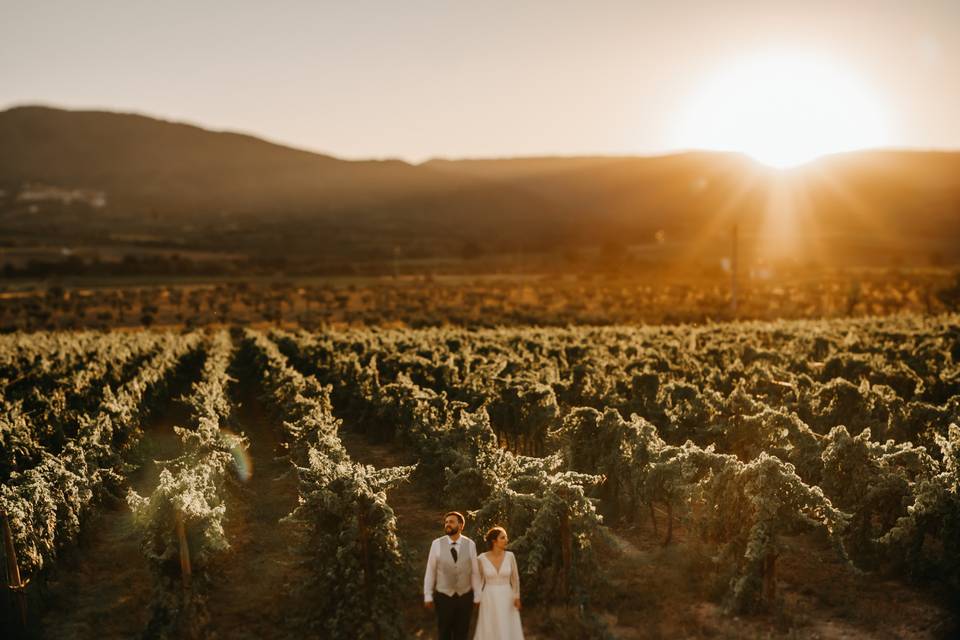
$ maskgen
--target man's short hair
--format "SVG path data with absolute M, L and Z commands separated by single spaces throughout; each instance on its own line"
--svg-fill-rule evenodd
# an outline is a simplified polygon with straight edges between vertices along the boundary
M 465 519 L 463 515 L 459 512 L 455 511 L 450 511 L 445 513 L 443 519 L 446 520 L 446 518 L 452 515 L 456 516 L 460 522 L 461 526 L 465 525 Z

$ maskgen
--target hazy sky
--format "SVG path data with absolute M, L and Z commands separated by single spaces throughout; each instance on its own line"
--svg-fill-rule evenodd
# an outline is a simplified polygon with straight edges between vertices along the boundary
M 649 1 L 622 2 L 395 0 L 185 2 L 128 0 L 1 0 L 0 5 L 0 109 L 22 104 L 129 111 L 216 129 L 248 132 L 270 140 L 348 158 L 399 157 L 416 162 L 431 157 L 663 153 L 684 146 L 678 121 L 703 86 L 735 59 L 770 49 L 809 52 L 835 60 L 881 103 L 888 118 L 888 146 L 960 148 L 960 0 Z

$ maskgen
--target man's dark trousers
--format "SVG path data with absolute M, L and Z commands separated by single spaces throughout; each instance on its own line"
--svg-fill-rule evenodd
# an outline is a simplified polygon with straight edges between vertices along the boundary
M 434 593 L 434 600 L 438 623 L 438 640 L 468 640 L 469 627 L 473 608 L 474 592 L 471 590 L 464 594 L 449 596 L 438 592 Z

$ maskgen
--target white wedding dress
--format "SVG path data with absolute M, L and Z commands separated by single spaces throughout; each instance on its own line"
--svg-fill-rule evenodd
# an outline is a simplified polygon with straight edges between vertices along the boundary
M 513 602 L 519 597 L 519 574 L 514 554 L 507 550 L 498 571 L 484 552 L 479 557 L 479 564 L 483 585 L 474 640 L 524 640 L 519 611 Z

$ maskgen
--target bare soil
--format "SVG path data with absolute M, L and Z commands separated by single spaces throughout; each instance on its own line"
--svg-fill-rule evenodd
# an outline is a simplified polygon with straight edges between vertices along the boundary
M 222 557 L 221 570 L 209 595 L 210 631 L 215 637 L 244 640 L 298 637 L 310 637 L 299 630 L 300 612 L 308 612 L 311 605 L 299 598 L 297 587 L 305 577 L 298 558 L 291 546 L 293 540 L 288 526 L 280 521 L 298 505 L 297 481 L 290 462 L 280 458 L 279 428 L 265 412 L 251 389 L 243 389 L 237 413 L 237 426 L 249 440 L 248 452 L 252 470 L 249 480 L 228 496 L 225 534 L 232 547 Z
M 85 525 L 77 546 L 60 557 L 53 572 L 47 577 L 36 632 L 40 638 L 60 639 L 69 638 L 136 638 L 146 626 L 149 618 L 153 581 L 147 562 L 140 549 L 141 535 L 134 525 L 132 513 L 125 502 L 125 487 L 122 494 L 106 500 Z M 144 426 L 144 433 L 134 455 L 144 463 L 127 477 L 128 486 L 142 495 L 150 495 L 159 482 L 159 467 L 153 461 L 174 457 L 179 450 L 179 440 L 173 430 L 173 426 L 186 424 L 186 414 L 179 405 L 171 402 L 169 411 L 154 414 Z
M 683 528 L 674 528 L 674 544 L 662 546 L 663 521 L 657 536 L 648 519 L 634 528 L 616 528 L 612 530 L 622 554 L 608 565 L 611 608 L 602 615 L 616 637 L 625 639 L 682 638 L 777 638 L 809 639 L 842 638 L 850 640 L 885 639 L 922 639 L 957 638 L 957 613 L 929 586 L 910 585 L 868 574 L 858 574 L 841 560 L 826 540 L 812 534 L 787 538 L 777 564 L 777 603 L 767 612 L 746 616 L 731 616 L 723 611 L 722 598 L 727 586 L 727 577 L 709 574 L 695 563 L 695 543 Z
M 426 564 L 426 557 L 433 539 L 443 534 L 442 523 L 443 515 L 448 509 L 430 499 L 430 494 L 408 482 L 399 485 L 388 492 L 386 501 L 394 511 L 403 555 L 407 558 L 409 571 L 407 605 L 402 612 L 408 634 L 414 638 L 434 638 L 436 634 L 435 614 L 423 607 L 422 584 L 423 574 Z M 350 457 L 356 462 L 380 468 L 416 464 L 416 458 L 389 443 L 375 441 L 347 425 L 341 429 L 339 435 Z

